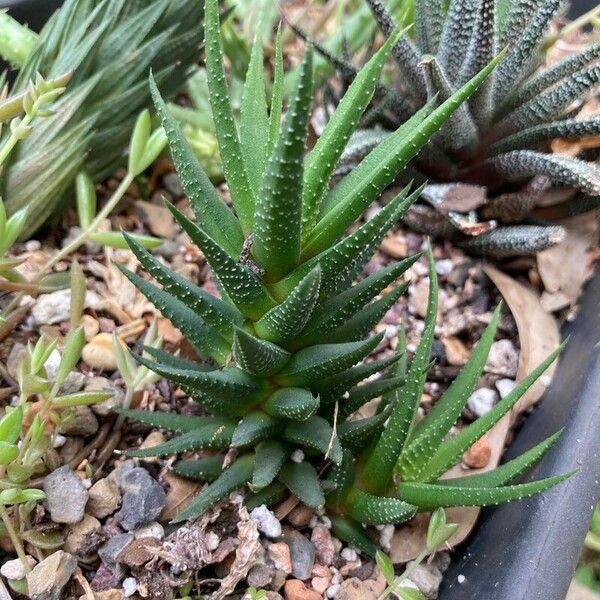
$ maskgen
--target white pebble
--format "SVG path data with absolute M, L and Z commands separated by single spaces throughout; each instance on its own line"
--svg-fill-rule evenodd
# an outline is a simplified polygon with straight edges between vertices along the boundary
M 497 395 L 496 391 L 488 388 L 479 388 L 472 393 L 467 402 L 468 408 L 478 417 L 482 416 L 490 411 L 494 405 L 497 399 Z
M 337 595 L 340 589 L 341 589 L 341 585 L 339 584 L 334 584 L 330 586 L 329 586 L 326 591 L 326 595 L 328 599 L 334 599 Z
M 212 552 L 212 551 L 216 550 L 220 543 L 220 539 L 218 535 L 214 532 L 208 532 L 205 537 L 205 541 L 207 549 Z
M 435 269 L 438 275 L 447 275 L 451 273 L 453 269 L 453 264 L 452 260 L 448 259 L 444 259 L 436 261 L 435 265 Z
M 132 577 L 127 577 L 129 578 L 124 579 L 122 583 L 123 593 L 125 597 L 129 597 L 134 595 L 137 590 L 137 583 L 136 579 Z
M 8 579 L 15 580 L 19 580 L 24 579 L 26 575 L 26 571 L 20 559 L 15 559 L 4 562 L 0 568 L 0 574 Z M 36 560 L 27 554 L 26 559 L 31 569 L 36 565 Z
M 134 536 L 136 539 L 145 538 L 154 538 L 160 540 L 162 540 L 164 536 L 164 528 L 160 523 L 156 522 L 151 522 L 147 524 L 138 528 L 133 531 Z
M 348 562 L 352 562 L 356 561 L 358 557 L 357 552 L 353 548 L 347 547 L 343 549 L 341 553 L 341 557 L 345 559 Z
M 516 383 L 513 379 L 503 378 L 496 381 L 495 385 L 502 399 L 506 397 L 516 386 Z
M 464 575 L 460 574 L 457 576 L 457 580 L 459 584 L 461 584 L 465 582 L 466 578 Z
M 250 519 L 254 521 L 257 525 L 258 530 L 266 536 L 270 538 L 276 538 L 281 536 L 282 531 L 280 522 L 275 516 L 273 512 L 268 509 L 264 504 L 253 509 L 250 513 Z
M 53 439 L 52 442 L 52 447 L 55 449 L 61 448 L 66 442 L 66 437 L 60 434 L 56 434 Z
M 300 449 L 296 449 L 291 455 L 290 457 L 293 462 L 297 463 L 301 463 L 304 459 L 304 452 Z
M 389 551 L 390 549 L 392 538 L 395 532 L 395 528 L 393 524 L 387 524 L 382 528 L 379 539 L 381 545 L 384 550 Z

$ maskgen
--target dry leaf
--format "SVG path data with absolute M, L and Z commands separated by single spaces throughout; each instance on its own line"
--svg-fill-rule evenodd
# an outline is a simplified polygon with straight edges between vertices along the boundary
M 516 380 L 520 381 L 545 359 L 560 343 L 560 333 L 556 319 L 544 310 L 536 293 L 524 285 L 489 265 L 484 267 L 484 271 L 497 287 L 507 304 L 517 324 L 521 349 Z M 523 396 L 517 405 L 487 433 L 486 438 L 491 448 L 491 457 L 485 468 L 466 470 L 457 465 L 442 477 L 451 478 L 473 475 L 491 470 L 498 465 L 503 453 L 509 431 L 518 416 L 537 402 L 545 390 L 544 382 L 553 376 L 555 368 L 553 363 L 545 373 L 542 381 L 538 380 Z M 390 555 L 396 565 L 415 558 L 425 545 L 428 521 L 428 514 L 419 515 L 409 523 L 397 529 L 392 539 Z M 459 523 L 459 527 L 449 541 L 449 545 L 453 547 L 466 539 L 476 522 L 480 511 L 478 507 L 459 507 L 447 509 L 448 522 Z
M 167 471 L 162 475 L 169 485 L 169 489 L 166 499 L 166 503 L 160 515 L 160 519 L 166 521 L 170 521 L 190 503 L 192 499 L 198 492 L 201 486 L 201 483 L 179 477 L 171 471 Z

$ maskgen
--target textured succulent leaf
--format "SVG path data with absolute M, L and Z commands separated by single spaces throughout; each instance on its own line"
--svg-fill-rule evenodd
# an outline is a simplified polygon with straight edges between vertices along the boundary
M 342 459 L 342 449 L 337 436 L 328 422 L 321 417 L 315 415 L 302 422 L 290 422 L 285 428 L 283 434 L 283 438 L 288 441 L 294 443 L 299 444 L 318 451 L 323 454 L 329 454 L 329 456 L 334 463 L 340 463 Z
M 394 45 L 392 49 L 392 54 L 397 64 L 403 79 L 403 83 L 407 93 L 419 101 L 425 100 L 426 96 L 425 81 L 422 73 L 417 66 L 419 61 L 419 53 L 411 41 L 404 37 L 398 40 Z M 367 0 L 373 14 L 381 30 L 388 38 L 392 36 L 397 29 L 397 24 L 394 17 L 385 4 L 383 0 Z
M 337 433 L 343 447 L 348 449 L 354 453 L 358 453 L 368 446 L 373 440 L 383 429 L 385 422 L 389 416 L 389 410 L 373 416 L 340 423 L 337 427 Z
M 549 123 L 545 123 L 519 131 L 500 140 L 490 147 L 491 153 L 505 153 L 514 150 L 537 146 L 541 144 L 548 143 L 558 138 L 575 140 L 587 137 L 600 136 L 600 116 L 591 116 L 593 117 L 579 119 L 577 118 L 567 119 Z
M 398 360 L 399 356 L 396 355 L 360 364 L 335 375 L 325 377 L 314 383 L 311 387 L 315 392 L 319 394 L 320 401 L 322 406 L 329 406 L 344 394 L 360 382 L 370 377 L 375 374 L 383 371 Z
M 415 0 L 415 29 L 417 45 L 424 54 L 433 54 L 437 52 L 443 30 L 446 11 L 446 4 L 444 0 Z
M 437 306 L 438 284 L 432 252 L 429 248 L 429 290 L 427 311 L 425 319 L 425 324 L 420 343 L 413 358 L 406 377 L 406 382 L 401 391 L 402 401 L 394 405 L 388 424 L 367 460 L 363 472 L 363 477 L 370 491 L 374 493 L 383 493 L 389 486 L 394 468 L 409 434 L 420 399 L 426 375 L 426 369 L 430 360 L 437 315 Z
M 232 445 L 239 448 L 253 445 L 262 440 L 274 436 L 281 428 L 281 423 L 276 419 L 260 411 L 256 411 L 245 415 L 238 424 L 233 434 L 232 441 Z
M 169 366 L 181 369 L 187 369 L 203 371 L 214 371 L 214 365 L 209 363 L 204 364 L 188 359 L 182 357 L 151 346 L 144 345 L 143 348 L 144 354 L 153 358 L 158 362 Z
M 355 387 L 346 394 L 340 402 L 339 415 L 339 419 L 345 419 L 360 408 L 369 401 L 391 392 L 402 387 L 405 382 L 405 376 L 392 376 L 374 380 Z
M 287 459 L 290 453 L 290 449 L 283 444 L 275 440 L 264 440 L 257 444 L 255 451 L 255 465 L 252 477 L 251 488 L 255 491 L 262 489 L 271 484 L 279 472 L 280 469 Z
M 428 140 L 481 85 L 503 57 L 505 53 L 500 53 L 492 62 L 429 115 L 424 117 L 430 110 L 428 105 L 384 141 L 350 174 L 335 189 L 336 200 L 331 202 L 331 208 L 317 224 L 307 245 L 305 252 L 321 249 L 341 235 L 346 228 L 350 226 L 380 191 L 389 185 L 398 172 L 415 156 Z
M 290 357 L 290 353 L 278 346 L 268 341 L 262 340 L 257 338 L 240 328 L 235 328 L 232 350 L 234 359 L 240 368 L 254 375 L 263 376 L 267 376 L 272 375 L 280 371 L 283 366 L 287 363 Z
M 151 275 L 162 285 L 164 290 L 175 297 L 193 311 L 210 327 L 215 329 L 224 337 L 229 340 L 231 339 L 232 324 L 240 325 L 243 321 L 243 315 L 229 304 L 215 297 L 167 267 L 147 251 L 133 238 L 128 233 L 123 233 L 130 248 L 146 271 Z
M 266 277 L 276 281 L 296 267 L 300 259 L 303 181 L 308 119 L 312 99 L 313 77 L 312 49 L 309 47 L 306 51 L 298 72 L 296 87 L 288 108 L 275 149 L 269 160 L 262 182 L 256 207 L 253 246 L 253 254 L 260 266 L 264 268 Z
M 546 453 L 557 441 L 561 433 L 561 430 L 546 439 L 528 451 L 522 454 L 518 457 L 489 471 L 465 477 L 445 479 L 441 479 L 437 482 L 441 485 L 455 486 L 471 488 L 481 487 L 486 488 L 491 488 L 501 486 L 506 484 L 513 480 L 526 471 L 541 459 Z
M 167 135 L 172 158 L 177 170 L 183 188 L 190 201 L 199 222 L 209 235 L 232 256 L 239 256 L 244 240 L 242 230 L 237 219 L 220 197 L 206 174 L 198 162 L 195 154 L 180 129 L 175 119 L 170 113 L 156 86 L 154 79 L 150 74 L 150 86 L 153 101 L 162 125 Z
M 199 459 L 192 459 L 175 462 L 172 468 L 174 473 L 183 477 L 210 483 L 216 480 L 222 472 L 224 459 L 223 455 L 219 455 L 210 456 Z
M 316 469 L 309 463 L 304 461 L 300 463 L 288 462 L 282 466 L 277 477 L 301 502 L 310 507 L 316 509 L 323 507 L 325 503 L 325 498 L 321 488 L 321 484 Z
M 561 4 L 560 0 L 547 0 L 538 4 L 538 6 L 520 35 L 509 47 L 506 57 L 499 66 L 496 75 L 494 95 L 494 101 L 500 103 L 509 90 L 526 75 L 531 68 L 537 51 L 543 38 L 543 34 L 550 22 L 558 12 Z
M 358 489 L 353 489 L 349 494 L 347 500 L 347 509 L 349 516 L 361 523 L 369 525 L 398 524 L 406 521 L 413 517 L 417 511 L 417 507 L 400 499 L 389 497 L 385 497 L 373 495 Z
M 421 480 L 431 480 L 439 476 L 459 460 L 460 456 L 479 439 L 515 405 L 522 396 L 535 382 L 557 357 L 565 346 L 566 340 L 529 374 L 504 398 L 499 402 L 487 413 L 481 416 L 477 420 L 454 437 L 447 440 L 440 446 L 421 473 Z
M 525 28 L 530 21 L 536 11 L 545 0 L 512 0 L 509 2 L 499 2 L 500 7 L 503 4 L 508 5 L 506 12 L 505 18 L 500 21 L 501 25 L 499 28 L 499 39 L 502 46 L 512 45 L 517 40 L 519 35 Z
M 214 404 L 223 404 L 223 408 L 231 411 L 231 415 L 242 414 L 257 402 L 262 392 L 261 385 L 253 378 L 238 368 L 230 367 L 220 370 L 206 371 L 177 368 L 157 363 L 135 354 L 136 360 L 154 372 L 176 383 L 186 390 L 193 390 L 203 395 L 203 403 L 210 398 Z
M 378 549 L 377 545 L 368 535 L 360 523 L 346 516 L 341 516 L 331 515 L 330 519 L 332 523 L 332 532 L 337 538 L 345 541 L 351 544 L 367 554 L 374 557 Z
M 245 505 L 249 511 L 260 506 L 265 505 L 268 507 L 276 504 L 282 501 L 289 496 L 289 492 L 286 486 L 279 481 L 274 481 L 273 483 L 255 493 L 248 494 L 245 499 Z
M 496 309 L 491 320 L 473 351 L 468 361 L 443 395 L 435 404 L 424 419 L 414 427 L 402 451 L 397 467 L 399 473 L 404 481 L 418 480 L 420 471 L 435 452 L 459 417 L 482 373 L 497 329 L 501 314 L 501 304 Z
M 270 108 L 269 121 L 269 133 L 267 151 L 267 156 L 270 156 L 274 148 L 279 133 L 282 109 L 283 91 L 283 82 L 284 78 L 283 69 L 282 36 L 281 29 L 281 25 L 279 25 L 276 36 L 275 45 L 274 75 Z
M 253 192 L 257 197 L 259 190 L 264 170 L 268 157 L 268 146 L 269 126 L 263 66 L 262 34 L 257 30 L 253 44 L 242 96 L 240 119 L 240 142 L 244 163 Z
M 185 433 L 192 432 L 197 428 L 206 425 L 214 425 L 216 429 L 221 426 L 230 425 L 232 421 L 225 419 L 214 417 L 200 417 L 155 411 L 127 409 L 116 409 L 115 412 L 128 418 L 148 425 L 169 431 L 179 433 Z
M 572 476 L 576 471 L 527 483 L 490 488 L 474 487 L 445 486 L 434 484 L 408 482 L 399 484 L 398 491 L 400 498 L 417 506 L 422 510 L 429 510 L 439 507 L 464 506 L 488 506 L 518 500 L 541 493 L 557 485 Z
M 402 32 L 390 37 L 377 53 L 370 59 L 355 77 L 308 157 L 305 164 L 303 199 L 303 229 L 305 234 L 309 233 L 316 222 L 320 209 L 321 201 L 326 191 L 332 174 L 358 122 L 372 98 L 382 69 L 392 47 Z
M 480 1 L 466 0 L 453 0 L 450 5 L 443 28 L 438 53 L 438 59 L 451 80 L 457 80 L 464 60 L 467 55 L 473 32 L 477 23 Z
M 249 232 L 253 226 L 254 216 L 255 198 L 244 163 L 242 151 L 231 107 L 223 66 L 223 58 L 218 9 L 218 0 L 205 0 L 205 22 L 204 26 L 205 36 L 206 67 L 210 102 L 212 110 L 224 173 L 228 183 L 232 199 L 244 231 Z
M 505 258 L 528 255 L 535 255 L 539 252 L 554 246 L 565 239 L 565 229 L 559 226 L 517 225 L 497 228 L 481 235 L 469 238 L 459 243 L 460 247 L 472 254 L 500 258 Z
M 255 324 L 255 330 L 262 338 L 275 343 L 283 343 L 297 336 L 303 330 L 313 311 L 319 297 L 321 277 L 321 269 L 319 264 L 307 273 L 304 277 L 290 292 L 283 302 L 270 310 L 259 320 Z
M 191 221 L 172 205 L 168 205 L 175 218 L 196 245 L 201 249 L 228 296 L 239 310 L 251 318 L 259 318 L 269 309 L 273 307 L 275 303 L 262 283 L 249 269 L 232 257 L 222 248 L 205 232 Z
M 166 442 L 147 448 L 127 451 L 128 456 L 137 457 L 168 456 L 168 455 L 202 449 L 224 449 L 230 446 L 234 429 L 234 425 L 230 424 L 216 424 L 209 421 L 197 427 L 192 431 L 182 434 Z
M 325 376 L 331 375 L 349 368 L 366 356 L 383 340 L 383 334 L 379 334 L 366 340 L 355 342 L 336 344 L 322 344 L 305 348 L 295 353 L 287 364 L 277 375 L 275 379 L 278 384 L 284 386 L 305 386 L 317 381 Z
M 304 388 L 281 388 L 275 391 L 264 404 L 264 409 L 269 415 L 279 418 L 300 421 L 304 421 L 313 415 L 319 407 L 319 399 L 313 395 L 310 391 Z
M 230 493 L 242 487 L 251 479 L 255 461 L 254 455 L 248 454 L 237 458 L 234 463 L 224 470 L 217 480 L 207 486 L 194 498 L 190 504 L 173 519 L 173 522 L 180 522 L 198 517 L 208 509 Z
M 230 345 L 222 335 L 207 325 L 199 315 L 168 292 L 157 287 L 121 265 L 116 264 L 123 275 L 134 285 L 179 329 L 185 333 L 187 338 L 201 357 L 211 357 L 222 364 L 228 356 Z
M 528 150 L 516 150 L 511 152 L 495 156 L 486 162 L 500 174 L 510 180 L 519 180 L 529 178 L 538 175 L 544 175 L 557 183 L 577 188 L 591 196 L 600 195 L 600 168 L 591 163 L 569 157 Z

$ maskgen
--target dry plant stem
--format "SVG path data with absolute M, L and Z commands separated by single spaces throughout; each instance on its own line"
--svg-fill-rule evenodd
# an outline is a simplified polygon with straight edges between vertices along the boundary
M 600 7 L 598 6 L 591 9 L 573 21 L 569 23 L 563 28 L 561 29 L 560 33 L 550 36 L 544 45 L 544 49 L 548 49 L 558 41 L 567 37 L 570 33 L 574 32 L 590 23 L 595 24 L 596 20 L 600 17 Z
M 110 422 L 102 425 L 93 440 L 82 449 L 68 464 L 74 469 L 76 469 L 82 461 L 88 457 L 95 450 L 103 446 L 108 435 L 111 430 L 112 425 Z
M 111 434 L 98 456 L 98 463 L 102 469 L 102 466 L 107 462 L 119 443 L 121 438 L 121 429 L 125 419 L 124 415 L 119 415 L 116 420 Z M 125 411 L 130 407 L 135 389 L 134 385 L 127 387 L 124 399 L 123 400 L 122 407 Z
M 394 593 L 398 588 L 399 584 L 410 576 L 429 554 L 428 550 L 424 549 L 419 554 L 410 564 L 401 575 L 395 578 L 394 584 L 387 587 L 377 599 L 378 600 L 386 600 L 390 594 Z
M 24 569 L 30 573 L 31 569 L 28 563 L 24 549 L 20 539 L 14 528 L 10 517 L 4 505 L 0 505 L 0 516 L 5 526 L 10 539 L 19 559 L 20 559 Z
M 46 274 L 52 269 L 52 267 L 75 251 L 87 241 L 89 235 L 94 232 L 101 223 L 112 211 L 123 196 L 135 178 L 128 173 L 121 182 L 108 201 L 87 228 L 86 228 L 72 241 L 64 248 L 51 258 L 38 272 L 31 283 L 37 283 Z M 4 310 L 7 315 L 18 305 L 24 294 L 19 292 L 13 299 Z

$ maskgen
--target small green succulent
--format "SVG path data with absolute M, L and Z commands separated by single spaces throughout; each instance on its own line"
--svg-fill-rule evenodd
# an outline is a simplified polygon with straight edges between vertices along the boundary
M 204 407 L 211 416 L 190 416 L 131 410 L 121 414 L 181 434 L 159 446 L 129 452 L 131 456 L 144 457 L 202 450 L 213 454 L 174 463 L 177 474 L 210 482 L 175 520 L 193 519 L 232 491 L 248 485 L 248 506 L 274 502 L 290 492 L 311 507 L 327 506 L 338 535 L 373 553 L 375 548 L 360 524 L 398 523 L 435 506 L 500 502 L 540 491 L 562 480 L 564 476 L 518 486 L 503 486 L 544 451 L 553 439 L 499 470 L 468 481 L 437 482 L 437 478 L 507 411 L 556 356 L 556 352 L 488 415 L 454 438 L 445 439 L 477 381 L 493 338 L 499 310 L 468 366 L 425 421 L 413 423 L 430 357 L 436 310 L 437 284 L 430 254 L 431 286 L 428 316 L 421 345 L 405 374 L 403 354 L 367 361 L 384 336 L 369 333 L 408 286 L 395 282 L 419 257 L 413 256 L 353 283 L 387 231 L 420 192 L 403 191 L 371 219 L 346 233 L 397 173 L 485 79 L 499 59 L 494 60 L 435 111 L 431 103 L 368 155 L 358 167 L 330 190 L 329 181 L 341 153 L 372 96 L 385 60 L 401 33 L 394 34 L 357 76 L 313 149 L 306 155 L 307 126 L 312 94 L 312 50 L 308 47 L 298 71 L 295 90 L 280 126 L 282 67 L 281 44 L 278 36 L 275 79 L 269 119 L 259 36 L 253 48 L 244 90 L 239 136 L 233 121 L 223 71 L 217 0 L 207 0 L 205 7 L 206 60 L 210 97 L 222 159 L 234 210 L 221 199 L 198 164 L 151 79 L 152 92 L 183 185 L 197 214 L 195 224 L 171 205 L 175 219 L 205 255 L 222 296 L 218 299 L 167 268 L 131 238 L 130 247 L 144 268 L 162 287 L 123 268 L 123 272 L 185 335 L 205 363 L 201 364 L 153 348 L 145 349 L 155 360 L 137 355 L 138 362 L 175 383 Z M 353 416 L 367 401 L 384 395 L 376 415 L 359 420 Z M 383 376 L 360 385 L 377 373 Z
M 470 252 L 504 257 L 535 253 L 564 239 L 564 230 L 558 226 L 536 221 L 531 212 L 551 184 L 577 189 L 580 194 L 563 208 L 563 216 L 600 207 L 600 172 L 597 162 L 550 153 L 549 143 L 556 138 L 575 139 L 600 135 L 599 116 L 577 117 L 584 101 L 600 85 L 600 43 L 596 42 L 550 66 L 544 67 L 544 34 L 563 4 L 560 0 L 451 0 L 417 0 L 415 8 L 415 41 L 403 37 L 392 50 L 398 75 L 391 87 L 380 85 L 373 103 L 362 122 L 366 129 L 352 140 L 338 168 L 348 170 L 362 156 L 389 135 L 388 128 L 394 129 L 435 97 L 442 102 L 480 70 L 502 48 L 507 48 L 506 56 L 478 91 L 459 108 L 400 177 L 431 182 L 404 219 L 409 226 L 431 235 L 451 237 Z M 366 0 L 382 32 L 389 37 L 395 28 L 395 18 L 383 0 Z M 354 78 L 356 67 L 315 44 L 346 78 Z M 462 206 L 457 209 L 450 197 L 464 196 Z
M 30 212 L 22 237 L 28 238 L 61 207 L 65 199 L 70 199 L 76 174 L 84 168 L 96 182 L 114 171 L 115 166 L 123 163 L 129 137 L 138 113 L 150 103 L 146 77 L 149 68 L 154 69 L 156 81 L 165 95 L 171 97 L 182 87 L 199 54 L 202 23 L 201 3 L 182 0 L 67 0 L 48 22 L 21 67 L 12 91 L 16 93 L 23 91 L 38 70 L 53 79 L 68 70 L 75 71 L 68 90 L 55 105 L 56 114 L 34 130 L 27 140 L 22 142 L 2 173 L 2 193 L 9 215 L 29 205 Z M 19 41 L 9 37 L 12 30 L 6 29 L 7 34 L 0 42 L 11 48 Z M 3 28 L 10 16 L 2 14 Z

